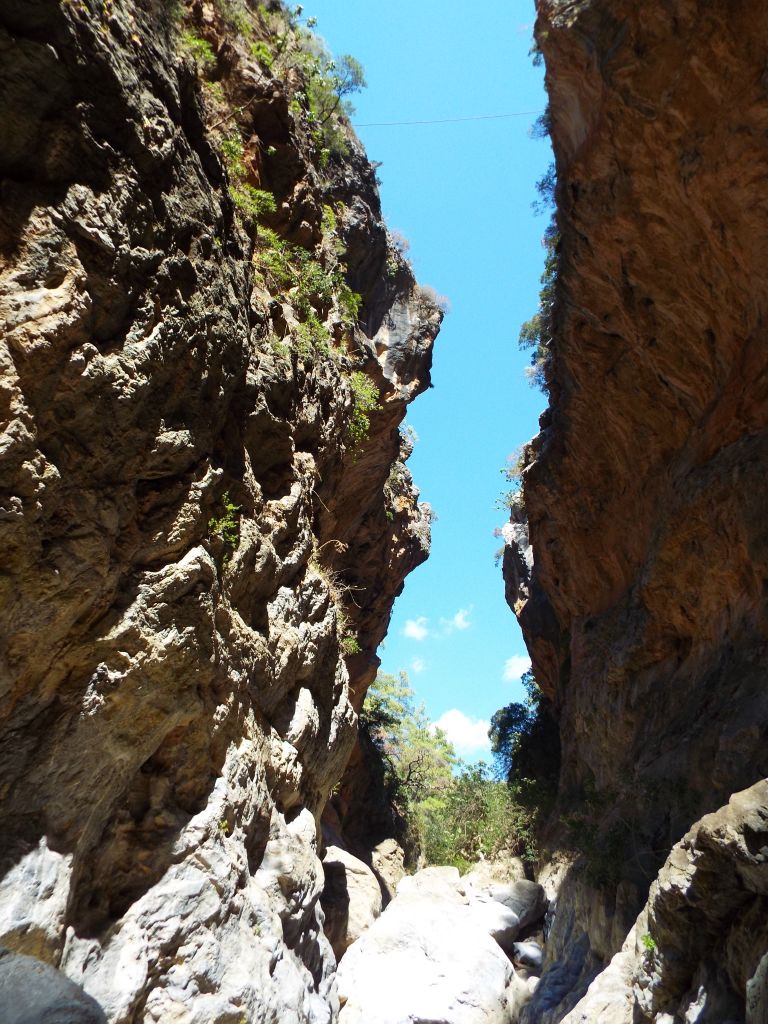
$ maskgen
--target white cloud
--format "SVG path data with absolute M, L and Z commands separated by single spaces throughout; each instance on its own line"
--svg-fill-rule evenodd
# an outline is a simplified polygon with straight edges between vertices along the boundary
M 405 636 L 418 641 L 424 640 L 428 636 L 427 619 L 425 616 L 420 616 L 415 619 L 410 619 L 406 621 L 403 631 Z
M 449 709 L 432 725 L 443 730 L 460 756 L 478 756 L 490 753 L 490 741 L 487 734 L 490 726 L 489 721 L 470 718 L 458 709 Z
M 444 635 L 449 635 L 455 631 L 462 631 L 472 626 L 468 617 L 472 609 L 471 607 L 468 609 L 461 608 L 451 619 L 441 618 L 440 621 Z
M 460 630 L 464 630 L 470 626 L 468 619 L 469 610 L 465 609 L 460 609 L 454 616 L 451 621 L 455 629 Z
M 426 662 L 421 658 L 416 657 L 412 660 L 411 664 L 411 668 L 414 673 L 419 673 L 423 672 L 426 668 Z
M 510 682 L 519 680 L 523 674 L 530 670 L 531 666 L 530 658 L 526 655 L 514 655 L 505 661 L 503 675 L 503 679 Z

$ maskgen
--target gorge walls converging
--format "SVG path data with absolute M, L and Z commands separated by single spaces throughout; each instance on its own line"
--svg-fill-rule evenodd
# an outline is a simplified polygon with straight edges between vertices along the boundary
M 5 0 L 0 11 L 0 520 L 0 945 L 58 968 L 98 1001 L 111 1024 L 331 1024 L 339 1014 L 335 956 L 323 928 L 320 816 L 339 785 L 348 820 L 329 820 L 362 845 L 392 810 L 379 806 L 355 724 L 403 578 L 428 555 L 430 518 L 405 464 L 412 443 L 398 431 L 408 404 L 427 388 L 441 313 L 383 226 L 375 172 L 350 128 L 314 41 L 281 3 L 138 0 Z M 640 6 L 603 0 L 538 0 L 537 40 L 546 63 L 557 180 L 557 270 L 545 367 L 550 403 L 524 456 L 523 505 L 515 508 L 504 557 L 505 588 L 532 655 L 534 674 L 558 721 L 562 751 L 556 800 L 542 827 L 539 876 L 551 900 L 543 977 L 519 1019 L 527 1024 L 768 1022 L 768 605 L 768 379 L 764 266 L 768 243 L 768 12 L 745 0 L 660 0 Z M 348 849 L 337 848 L 334 871 L 358 870 Z M 505 990 L 512 970 L 493 946 Z

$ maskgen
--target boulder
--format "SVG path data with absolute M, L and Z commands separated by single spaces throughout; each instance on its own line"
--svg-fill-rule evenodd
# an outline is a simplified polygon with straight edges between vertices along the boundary
M 339 967 L 337 978 L 341 1010 L 338 1024 L 507 1024 L 509 1017 L 508 989 L 513 975 L 513 966 L 482 925 L 475 907 L 471 907 L 457 870 L 450 868 L 429 868 L 401 881 L 395 899 L 373 925 L 349 948 Z
M 540 971 L 543 963 L 543 949 L 539 943 L 532 941 L 526 941 L 524 942 L 515 942 L 512 947 L 512 958 L 514 963 L 530 971 Z
M 477 890 L 488 890 L 493 884 L 509 884 L 515 881 L 525 879 L 525 869 L 522 858 L 511 856 L 497 858 L 493 860 L 482 860 L 475 864 L 469 872 L 462 876 L 463 882 Z
M 88 995 L 77 985 L 55 968 L 32 957 L 15 953 L 0 947 L 0 1021 L 4 1024 L 106 1024 L 106 1016 L 96 1001 Z
M 321 903 L 325 914 L 324 931 L 332 946 L 338 962 L 346 950 L 373 922 L 382 911 L 382 892 L 377 878 L 367 865 L 347 851 L 337 846 L 328 846 L 323 861 L 325 883 L 321 898 Z
M 395 838 L 388 838 L 379 843 L 371 852 L 371 861 L 373 869 L 379 880 L 385 892 L 387 902 L 394 898 L 399 883 L 405 876 L 406 872 L 404 864 L 405 852 Z
M 521 1014 L 530 1001 L 539 982 L 539 978 L 535 976 L 529 976 L 526 971 L 519 971 L 515 970 L 507 990 L 507 996 L 509 1011 L 509 1024 L 518 1024 Z
M 476 921 L 501 947 L 506 953 L 510 953 L 521 926 L 519 917 L 511 910 L 502 904 L 487 897 L 470 895 L 469 907 Z
M 491 898 L 502 904 L 518 916 L 521 929 L 541 919 L 547 911 L 547 899 L 543 887 L 535 882 L 524 879 L 520 879 L 510 884 L 494 884 L 490 886 L 488 891 Z

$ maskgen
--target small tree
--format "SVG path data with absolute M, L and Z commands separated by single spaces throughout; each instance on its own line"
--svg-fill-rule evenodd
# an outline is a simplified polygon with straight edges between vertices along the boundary
M 506 779 L 516 798 L 539 821 L 550 811 L 556 795 L 560 764 L 560 744 L 559 729 L 550 703 L 537 686 L 533 674 L 529 671 L 521 678 L 527 693 L 526 703 L 512 703 L 494 713 L 489 734 L 499 773 Z

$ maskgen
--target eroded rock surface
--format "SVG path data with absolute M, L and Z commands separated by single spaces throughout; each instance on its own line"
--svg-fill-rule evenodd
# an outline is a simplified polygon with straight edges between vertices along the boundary
M 387 242 L 372 169 L 352 136 L 323 169 L 295 75 L 273 76 L 259 59 L 255 40 L 270 42 L 265 14 L 245 5 L 246 28 L 226 24 L 225 6 L 7 0 L 0 11 L 0 189 L 0 312 L 7 327 L 1 341 L 0 525 L 3 547 L 0 683 L 0 942 L 59 966 L 99 1000 L 111 1022 L 210 1024 L 328 1022 L 335 1016 L 334 959 L 322 928 L 316 819 L 350 755 L 357 704 L 376 669 L 375 652 L 405 574 L 427 556 L 430 522 L 402 462 L 408 451 L 397 430 L 408 402 L 429 385 L 431 346 L 442 317 Z M 349 287 L 363 296 L 356 325 L 334 297 L 271 278 L 265 267 L 271 236 L 235 209 L 221 140 L 234 132 L 243 144 L 243 176 L 276 199 L 270 222 L 278 242 L 302 247 L 322 268 L 337 259 Z M 371 382 L 376 398 L 367 439 L 350 440 L 359 380 Z M 206 42 L 214 60 L 205 81 L 182 31 Z
M 725 807 L 703 818 L 674 848 L 651 888 L 649 898 L 619 954 L 591 985 L 586 995 L 563 1020 L 564 1024 L 632 1024 L 642 1020 L 662 1024 L 680 1020 L 702 1024 L 759 1024 L 766 1019 L 766 953 L 768 938 L 768 782 L 762 782 L 748 790 L 734 795 Z M 530 1020 L 537 1020 L 533 1001 Z
M 768 371 L 764 353 L 768 295 L 762 270 L 768 226 L 766 200 L 768 105 L 764 58 L 768 10 L 746 2 L 609 3 L 605 0 L 539 0 L 537 34 L 546 63 L 557 180 L 559 274 L 553 311 L 548 410 L 530 447 L 523 476 L 526 516 L 516 514 L 506 530 L 507 598 L 521 620 L 538 681 L 559 714 L 562 755 L 558 803 L 544 842 L 549 852 L 567 852 L 574 863 L 562 876 L 550 940 L 549 965 L 527 1020 L 557 1022 L 620 948 L 670 850 L 697 820 L 768 774 L 768 689 L 766 685 L 768 542 Z M 690 980 L 727 1020 L 734 1011 L 717 1000 L 727 990 L 743 1018 L 753 955 L 742 950 Z M 680 942 L 698 942 L 693 923 L 681 916 L 677 923 Z M 754 891 L 743 903 L 744 914 L 761 902 Z M 757 929 L 754 950 L 767 949 Z M 710 1019 L 692 1008 L 686 1019 Z

